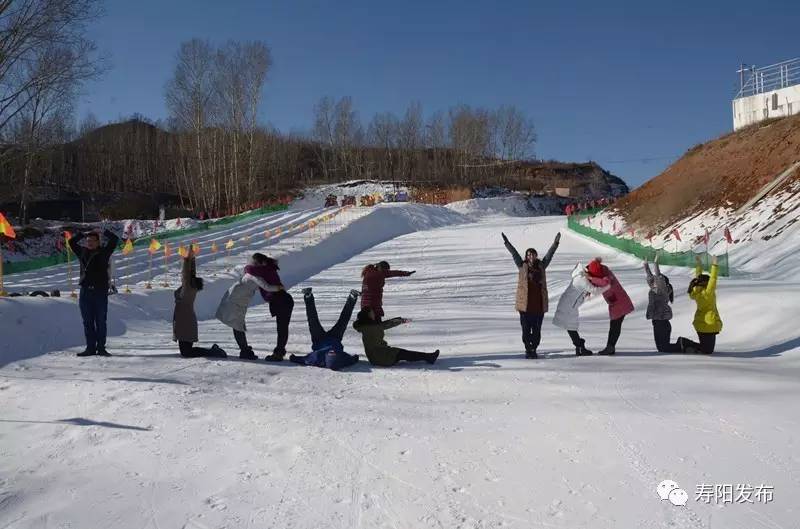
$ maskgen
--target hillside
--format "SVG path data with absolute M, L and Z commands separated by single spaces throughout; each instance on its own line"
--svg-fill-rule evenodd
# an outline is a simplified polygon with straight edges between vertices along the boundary
M 694 147 L 661 174 L 618 201 L 616 205 L 618 211 L 629 223 L 646 228 L 658 228 L 675 222 L 692 214 L 713 208 L 740 208 L 764 186 L 800 159 L 800 115 L 792 117 L 762 122 Z M 800 177 L 800 171 L 786 182 L 786 187 Z

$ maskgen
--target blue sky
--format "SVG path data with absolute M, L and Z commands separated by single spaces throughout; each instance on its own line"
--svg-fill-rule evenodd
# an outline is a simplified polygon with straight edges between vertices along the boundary
M 732 129 L 731 100 L 737 86 L 736 70 L 740 62 L 764 65 L 799 56 L 800 1 L 635 1 L 548 2 L 513 0 L 490 2 L 454 1 L 306 1 L 106 0 L 106 15 L 90 29 L 99 47 L 110 59 L 112 68 L 101 80 L 88 85 L 79 107 L 79 118 L 91 110 L 102 122 L 138 112 L 153 119 L 166 118 L 163 94 L 180 42 L 199 36 L 220 44 L 228 39 L 265 41 L 271 48 L 274 64 L 265 87 L 262 120 L 286 132 L 310 129 L 313 104 L 322 96 L 351 96 L 365 124 L 375 112 L 392 111 L 401 116 L 411 101 L 420 101 L 426 114 L 461 103 L 490 107 L 514 103 L 535 120 L 539 137 L 536 155 L 573 162 L 594 159 L 635 187 L 655 175 L 690 147 Z

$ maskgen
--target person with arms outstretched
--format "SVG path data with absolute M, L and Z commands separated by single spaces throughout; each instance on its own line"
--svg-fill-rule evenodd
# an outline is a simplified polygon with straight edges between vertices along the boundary
M 385 331 L 402 324 L 411 322 L 410 320 L 398 317 L 383 321 L 378 321 L 373 308 L 365 308 L 360 311 L 353 326 L 362 336 L 362 342 L 367 358 L 372 365 L 384 367 L 390 367 L 401 361 L 413 362 L 418 361 L 424 361 L 430 364 L 435 363 L 439 355 L 439 349 L 432 353 L 418 352 L 389 346 L 384 338 Z
M 371 308 L 374 310 L 377 320 L 380 321 L 384 315 L 382 303 L 383 297 L 383 291 L 385 284 L 385 279 L 393 277 L 407 277 L 415 273 L 415 271 L 392 270 L 388 262 L 384 261 L 380 261 L 379 263 L 366 265 L 362 270 L 361 308 Z
M 80 268 L 80 281 L 79 306 L 83 322 L 86 345 L 86 349 L 77 355 L 83 357 L 96 355 L 101 356 L 112 356 L 106 349 L 108 298 L 110 280 L 109 273 L 110 260 L 119 240 L 118 236 L 106 229 L 104 233 L 106 240 L 105 244 L 101 246 L 100 241 L 100 234 L 96 231 L 85 233 L 79 233 L 69 239 L 68 243 L 72 252 L 79 260 Z M 85 239 L 85 246 L 78 244 Z
M 304 365 L 328 368 L 335 371 L 354 364 L 358 362 L 358 355 L 351 355 L 345 352 L 342 344 L 342 340 L 350 320 L 359 295 L 358 290 L 351 290 L 336 324 L 327 331 L 323 328 L 319 320 L 312 288 L 308 287 L 302 290 L 304 297 L 309 330 L 312 341 L 312 352 L 306 355 L 290 355 L 290 361 L 296 363 Z
M 193 347 L 194 343 L 198 341 L 198 323 L 194 308 L 195 300 L 198 292 L 203 289 L 203 280 L 196 275 L 196 260 L 192 246 L 190 244 L 187 255 L 183 260 L 181 274 L 181 286 L 174 291 L 175 306 L 173 316 L 173 340 L 178 342 L 180 355 L 184 357 L 211 357 L 226 358 L 226 353 L 215 343 L 209 348 Z
M 523 259 L 504 233 L 501 234 L 506 248 L 510 253 L 518 270 L 518 276 L 515 307 L 519 314 L 522 331 L 522 339 L 525 349 L 525 358 L 534 359 L 538 357 L 537 350 L 541 340 L 541 329 L 544 316 L 548 309 L 548 295 L 546 275 L 546 270 L 552 259 L 559 245 L 561 234 L 557 234 L 546 255 L 540 261 L 537 251 L 533 248 L 528 248 Z

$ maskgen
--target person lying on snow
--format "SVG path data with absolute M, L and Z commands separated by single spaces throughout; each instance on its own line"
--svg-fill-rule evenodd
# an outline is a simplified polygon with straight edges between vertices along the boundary
M 361 333 L 364 350 L 369 361 L 372 365 L 386 367 L 393 366 L 402 360 L 410 362 L 425 360 L 428 364 L 434 364 L 440 354 L 438 349 L 432 353 L 417 352 L 389 346 L 384 339 L 384 331 L 410 321 L 399 317 L 382 322 L 377 319 L 374 309 L 366 308 L 360 311 L 353 326 L 355 330 Z
M 383 292 L 386 278 L 395 277 L 406 277 L 415 273 L 415 271 L 392 270 L 388 262 L 384 261 L 378 263 L 365 266 L 362 271 L 361 309 L 370 307 L 374 310 L 377 321 L 380 321 L 384 315 L 382 304 Z
M 718 277 L 718 265 L 717 256 L 712 256 L 712 263 L 709 275 L 703 273 L 701 257 L 696 256 L 696 264 L 695 277 L 690 283 L 688 289 L 689 297 L 697 303 L 693 324 L 699 338 L 699 344 L 687 338 L 681 337 L 677 340 L 683 352 L 693 354 L 712 354 L 715 348 L 716 336 L 721 332 L 723 325 L 716 303 L 716 289 Z
M 210 349 L 198 347 L 193 347 L 193 343 L 198 342 L 198 323 L 194 308 L 194 304 L 198 292 L 203 289 L 203 280 L 196 275 L 196 261 L 192 246 L 190 244 L 187 256 L 183 259 L 181 277 L 181 286 L 174 291 L 175 306 L 173 316 L 173 340 L 178 342 L 180 355 L 184 357 L 215 357 L 226 358 L 226 353 L 215 342 Z
M 673 353 L 681 351 L 680 343 L 670 343 L 672 329 L 670 321 L 673 316 L 672 309 L 670 305 L 674 300 L 674 291 L 668 277 L 661 273 L 658 262 L 658 254 L 653 261 L 655 274 L 651 271 L 648 261 L 643 262 L 649 289 L 648 296 L 648 304 L 646 312 L 646 318 L 652 321 L 653 331 L 657 351 Z
M 572 272 L 570 283 L 560 297 L 553 320 L 553 324 L 566 330 L 576 348 L 576 356 L 592 355 L 594 353 L 585 347 L 585 340 L 581 338 L 578 332 L 579 326 L 580 307 L 589 297 L 605 293 L 611 285 L 597 286 L 589 281 L 587 269 L 582 268 L 581 263 L 577 263 Z
M 308 287 L 302 290 L 305 304 L 309 330 L 312 341 L 312 352 L 304 356 L 290 355 L 290 361 L 297 364 L 328 368 L 335 371 L 352 365 L 358 362 L 358 355 L 350 355 L 343 350 L 342 339 L 353 312 L 359 294 L 358 290 L 351 290 L 337 322 L 330 330 L 325 331 L 319 320 L 312 288 Z
M 239 357 L 243 359 L 254 360 L 258 358 L 247 343 L 245 319 L 247 310 L 254 293 L 260 288 L 267 291 L 276 292 L 283 290 L 283 285 L 271 285 L 262 279 L 250 273 L 246 269 L 241 278 L 230 287 L 223 296 L 216 313 L 216 318 L 226 325 L 232 328 L 234 337 L 240 349 Z M 257 253 L 251 257 L 250 266 L 263 266 L 267 258 L 263 254 Z
M 533 248 L 527 248 L 524 261 L 516 249 L 507 238 L 505 234 L 500 232 L 505 246 L 511 254 L 518 271 L 515 307 L 519 314 L 522 331 L 522 340 L 526 350 L 525 357 L 529 359 L 534 359 L 538 357 L 537 350 L 541 340 L 541 329 L 544 316 L 548 309 L 548 296 L 546 270 L 559 244 L 561 233 L 557 234 L 546 255 L 540 261 L 537 251 Z
M 617 342 L 620 336 L 624 317 L 634 311 L 634 306 L 629 296 L 613 273 L 607 266 L 602 264 L 602 259 L 598 256 L 587 265 L 587 277 L 592 284 L 599 287 L 610 286 L 603 292 L 603 296 L 608 305 L 610 322 L 606 348 L 600 351 L 599 355 L 614 355 Z

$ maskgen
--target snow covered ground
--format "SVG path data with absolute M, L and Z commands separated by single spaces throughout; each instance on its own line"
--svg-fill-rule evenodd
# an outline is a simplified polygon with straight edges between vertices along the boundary
M 386 281 L 386 315 L 411 317 L 413 323 L 387 331 L 389 343 L 427 351 L 439 348 L 443 355 L 435 366 L 411 364 L 389 369 L 371 368 L 365 361 L 343 373 L 287 364 L 179 358 L 170 337 L 171 291 L 167 289 L 115 296 L 110 309 L 112 358 L 77 359 L 81 327 L 74 299 L 0 299 L 0 333 L 11 338 L 0 350 L 0 528 L 76 527 L 83 528 L 373 528 L 796 528 L 800 517 L 799 390 L 800 334 L 795 324 L 800 304 L 800 282 L 790 275 L 765 278 L 754 275 L 721 280 L 718 297 L 725 328 L 714 356 L 656 355 L 645 312 L 646 288 L 639 262 L 567 232 L 564 218 L 465 217 L 452 209 L 415 205 L 378 206 L 329 234 L 301 243 L 301 233 L 286 238 L 280 248 L 263 247 L 281 258 L 282 274 L 297 302 L 291 329 L 290 350 L 304 353 L 310 345 L 299 287 L 313 286 L 323 325 L 332 325 L 350 288 L 360 288 L 359 271 L 365 264 L 387 258 L 395 268 L 418 270 L 413 277 Z M 574 263 L 602 254 L 633 297 L 638 311 L 626 319 L 617 357 L 575 358 L 566 334 L 545 318 L 541 360 L 523 360 L 514 300 L 516 270 L 499 237 L 503 230 L 520 250 L 532 245 L 543 253 L 559 230 L 565 234 L 548 274 L 552 307 L 563 290 Z M 774 501 L 709 504 L 694 499 L 700 484 L 773 486 Z M 235 276 L 220 258 L 200 263 L 211 285 L 198 296 L 198 316 L 211 318 L 222 290 Z M 685 269 L 666 269 L 676 288 L 674 335 L 691 335 L 692 307 L 684 291 L 690 277 Z M 595 351 L 604 345 L 608 312 L 601 299 L 584 304 L 582 332 Z M 274 345 L 274 324 L 265 305 L 254 305 L 247 316 L 251 341 L 262 355 Z M 200 339 L 234 351 L 229 328 L 208 318 L 200 324 Z M 688 492 L 688 505 L 679 508 L 656 496 L 656 485 L 669 478 Z M 347 351 L 361 353 L 359 335 L 350 329 L 344 339 Z

